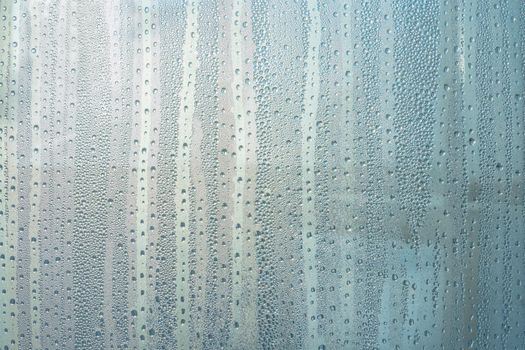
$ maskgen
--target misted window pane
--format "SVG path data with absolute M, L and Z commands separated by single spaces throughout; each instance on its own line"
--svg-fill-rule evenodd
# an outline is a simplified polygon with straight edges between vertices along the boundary
M 236 349 L 320 350 L 343 349 L 525 349 L 525 194 L 524 190 L 525 142 L 525 1 L 512 0 L 2 0 L 0 8 L 0 349 Z

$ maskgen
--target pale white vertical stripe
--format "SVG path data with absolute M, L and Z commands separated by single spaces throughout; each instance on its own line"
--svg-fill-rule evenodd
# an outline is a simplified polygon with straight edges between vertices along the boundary
M 65 145 L 66 152 L 69 156 L 64 160 L 66 165 L 65 170 L 66 183 L 65 190 L 70 194 L 74 194 L 74 181 L 69 180 L 75 178 L 75 117 L 77 110 L 77 96 L 75 88 L 79 77 L 77 67 L 79 54 L 78 45 L 78 21 L 77 8 L 78 4 L 74 1 L 68 1 L 67 10 L 67 19 L 69 30 L 67 48 L 68 46 L 66 69 L 68 73 L 66 75 L 66 99 L 65 138 L 67 141 Z M 64 253 L 70 257 L 65 259 L 64 287 L 66 296 L 65 307 L 65 319 L 63 324 L 68 326 L 64 330 L 64 348 L 73 348 L 75 341 L 73 337 L 75 328 L 74 318 L 74 308 L 73 275 L 71 271 L 67 271 L 68 267 L 72 267 L 73 263 L 71 259 L 73 247 L 70 245 L 64 248 Z M 64 228 L 65 235 L 64 239 L 66 242 L 71 240 L 73 235 L 73 226 L 68 222 L 67 227 Z M 74 212 L 71 208 L 67 208 L 67 214 L 66 218 L 73 219 Z M 69 202 L 73 202 L 72 198 Z
M 192 137 L 193 116 L 195 109 L 195 83 L 198 64 L 197 54 L 198 32 L 198 1 L 189 1 L 186 8 L 186 28 L 183 52 L 183 72 L 178 125 L 178 143 L 176 163 L 177 174 L 175 194 L 176 208 L 176 244 L 177 256 L 176 293 L 177 299 L 175 307 L 177 320 L 176 339 L 178 349 L 186 349 L 190 348 L 189 335 L 189 276 L 189 219 L 190 209 L 189 192 L 191 183 L 190 178 L 190 148 Z
M 243 22 L 247 28 L 249 22 L 244 17 L 244 0 L 233 0 L 230 28 L 230 51 L 232 66 L 232 80 L 231 84 L 232 94 L 232 112 L 234 120 L 235 150 L 235 160 L 233 204 L 232 251 L 232 348 L 237 349 L 253 349 L 257 348 L 256 309 L 256 294 L 253 290 L 256 286 L 256 269 L 253 262 L 255 252 L 253 244 L 255 240 L 253 221 L 247 217 L 249 207 L 247 203 L 249 193 L 245 193 L 251 187 L 247 184 L 248 176 L 247 170 L 248 164 L 248 147 L 254 147 L 254 145 L 248 145 L 249 139 L 253 137 L 248 135 L 248 121 L 254 122 L 253 117 L 255 110 L 254 92 L 251 83 L 245 84 L 247 72 L 245 68 L 245 62 L 251 49 L 243 46 L 253 44 L 248 42 L 248 35 L 244 35 L 242 28 Z
M 141 74 L 142 80 L 140 81 L 141 91 L 141 98 L 139 110 L 140 120 L 140 129 L 139 142 L 140 146 L 139 155 L 139 166 L 136 203 L 137 207 L 136 226 L 137 233 L 136 260 L 137 267 L 136 271 L 137 291 L 137 323 L 136 328 L 139 339 L 139 348 L 146 349 L 148 344 L 146 340 L 147 336 L 146 327 L 148 308 L 147 290 L 148 286 L 148 198 L 148 164 L 150 135 L 151 89 L 151 74 L 152 67 L 151 40 L 150 31 L 148 27 L 151 23 L 151 4 L 150 0 L 142 0 L 142 13 L 141 30 L 142 38 L 142 61 Z
M 121 103 L 119 99 L 120 90 L 122 87 L 120 83 L 121 62 L 120 51 L 120 19 L 121 13 L 119 12 L 120 4 L 120 0 L 108 0 L 105 4 L 105 11 L 109 42 L 108 53 L 111 84 L 111 112 L 117 114 L 119 111 Z M 104 268 L 104 306 L 103 310 L 104 316 L 104 343 L 106 348 L 117 348 L 116 335 L 117 332 L 115 319 L 113 317 L 113 292 L 114 288 L 113 281 L 113 276 L 114 268 L 113 264 L 115 244 L 108 240 L 105 248 L 106 250 Z M 112 137 L 110 140 L 112 146 L 115 141 Z M 110 235 L 115 234 L 110 231 Z
M 353 48 L 354 42 L 351 30 L 351 18 L 354 9 L 351 2 L 347 5 L 340 4 L 343 8 L 340 18 L 341 44 L 342 55 L 341 70 L 343 74 L 341 74 L 343 95 L 342 96 L 342 105 L 343 119 L 340 123 L 343 129 L 341 133 L 343 137 L 341 141 L 344 175 L 345 190 L 338 194 L 341 198 L 340 205 L 348 208 L 347 214 L 340 219 L 344 226 L 339 228 L 341 232 L 341 269 L 344 273 L 340 286 L 340 299 L 342 303 L 339 309 L 341 319 L 337 328 L 342 339 L 343 346 L 349 346 L 350 339 L 351 316 L 355 311 L 355 292 L 351 282 L 354 277 L 353 272 L 356 268 L 354 260 L 346 258 L 353 255 L 355 251 L 355 241 L 350 237 L 354 234 L 350 229 L 352 223 L 351 218 L 355 213 L 355 205 L 349 205 L 350 200 L 355 201 L 355 190 L 357 179 L 354 161 L 350 156 L 355 148 L 354 142 L 356 131 L 350 122 L 354 99 L 355 74 L 351 71 L 355 57 Z
M 41 132 L 40 128 L 41 108 L 41 77 L 40 40 L 41 33 L 39 19 L 45 20 L 47 15 L 39 11 L 39 2 L 32 0 L 29 6 L 29 13 L 31 20 L 31 28 L 30 49 L 32 50 L 31 61 L 31 128 L 32 132 L 31 137 L 31 158 L 30 203 L 29 223 L 30 255 L 30 311 L 31 326 L 32 332 L 31 339 L 32 349 L 41 349 L 40 328 L 40 239 L 39 235 L 40 227 L 40 214 L 41 158 Z
M 7 2 L 2 9 L 6 17 L 4 34 L 5 38 L 0 51 L 0 57 L 2 77 L 0 81 L 2 108 L 6 110 L 2 112 L 2 146 L 0 150 L 2 157 L 2 168 L 5 184 L 1 188 L 2 217 L 2 251 L 5 255 L 5 268 L 2 268 L 2 279 L 5 275 L 6 293 L 2 299 L 6 306 L 2 308 L 2 315 L 0 315 L 0 323 L 2 327 L 0 334 L 0 346 L 18 350 L 18 341 L 17 337 L 19 333 L 17 320 L 18 314 L 16 290 L 17 282 L 16 266 L 18 225 L 18 192 L 17 169 L 17 128 L 16 117 L 18 109 L 18 86 L 19 82 L 18 74 L 19 39 L 20 17 L 20 2 L 14 3 Z M 14 81 L 15 85 L 10 85 L 9 81 Z M 8 203 L 3 202 L 5 197 Z
M 379 77 L 378 81 L 379 89 L 379 109 L 382 126 L 381 131 L 381 142 L 382 158 L 384 165 L 382 176 L 384 180 L 384 192 L 385 210 L 392 212 L 397 209 L 390 199 L 396 196 L 397 184 L 394 177 L 388 175 L 394 172 L 396 164 L 394 157 L 395 147 L 392 130 L 394 130 L 393 119 L 394 113 L 394 96 L 393 92 L 395 80 L 394 73 L 395 61 L 394 57 L 395 35 L 394 10 L 392 4 L 388 1 L 382 1 L 380 15 L 382 19 L 379 23 L 379 35 L 380 45 L 378 50 Z M 391 339 L 389 343 L 377 342 L 380 349 L 389 349 L 392 343 L 397 344 L 401 343 L 400 323 L 390 321 L 401 317 L 399 313 L 400 307 L 395 301 L 401 298 L 401 291 L 395 286 L 400 283 L 390 275 L 384 281 L 381 299 L 381 313 L 378 317 L 378 339 Z M 388 244 L 396 244 L 396 225 L 392 224 L 393 218 L 385 215 L 384 222 L 385 236 Z M 398 256 L 387 256 L 395 262 L 400 261 Z
M 306 75 L 304 97 L 304 114 L 301 121 L 302 139 L 301 157 L 302 161 L 302 236 L 304 256 L 304 280 L 306 292 L 307 336 L 305 343 L 305 348 L 317 350 L 322 343 L 318 331 L 319 322 L 317 318 L 318 300 L 317 290 L 318 286 L 317 263 L 316 225 L 315 202 L 315 175 L 314 170 L 315 160 L 316 124 L 320 84 L 319 67 L 319 51 L 321 39 L 321 26 L 318 5 L 316 0 L 308 0 L 308 10 L 310 21 L 307 38 Z

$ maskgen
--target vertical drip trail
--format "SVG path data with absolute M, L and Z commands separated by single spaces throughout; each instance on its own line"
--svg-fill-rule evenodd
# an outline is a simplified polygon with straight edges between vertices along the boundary
M 466 180 L 466 193 L 464 198 L 465 218 L 464 222 L 469 254 L 468 253 L 466 268 L 470 272 L 465 279 L 465 294 L 464 298 L 468 300 L 464 312 L 466 316 L 464 320 L 464 327 L 468 327 L 465 342 L 468 346 L 479 344 L 476 340 L 479 335 L 479 324 L 480 320 L 477 313 L 480 306 L 480 294 L 478 288 L 480 280 L 480 243 L 482 239 L 480 193 L 481 180 L 480 155 L 480 138 L 478 118 L 480 104 L 476 93 L 478 76 L 475 70 L 476 52 L 478 48 L 477 40 L 473 40 L 479 30 L 477 21 L 473 20 L 477 11 L 477 0 L 465 3 L 461 20 L 460 41 L 461 47 L 459 79 L 463 87 L 462 94 L 462 118 L 464 122 L 464 128 L 469 131 L 464 136 L 464 144 L 469 145 L 468 150 L 465 154 Z
M 190 147 L 192 151 L 191 167 L 190 171 L 195 185 L 193 191 L 195 198 L 193 202 L 198 209 L 190 226 L 190 230 L 195 233 L 193 242 L 191 242 L 194 248 L 190 251 L 189 268 L 196 273 L 190 275 L 188 283 L 190 284 L 192 296 L 192 303 L 189 310 L 189 320 L 192 326 L 190 332 L 190 338 L 195 339 L 194 348 L 199 349 L 203 348 L 203 335 L 205 334 L 207 325 L 204 306 L 206 302 L 205 297 L 206 284 L 207 280 L 204 278 L 208 265 L 209 253 L 207 247 L 206 227 L 207 217 L 207 200 L 205 184 L 206 175 L 203 171 L 202 162 L 203 156 L 201 147 L 203 143 L 203 132 L 201 121 L 195 118 L 193 128 L 192 143 Z M 200 115 L 197 111 L 196 115 Z
M 31 1 L 29 5 L 29 13 L 31 20 L 31 39 L 30 48 L 37 50 L 32 54 L 31 75 L 31 128 L 32 132 L 31 139 L 31 178 L 29 226 L 30 252 L 30 291 L 31 327 L 32 331 L 31 342 L 32 348 L 36 350 L 41 348 L 40 330 L 41 326 L 40 321 L 40 246 L 41 242 L 40 219 L 39 210 L 40 212 L 41 160 L 42 145 L 41 136 L 41 95 L 43 86 L 42 81 L 41 68 L 41 60 L 40 56 L 43 50 L 40 44 L 40 39 L 41 33 L 39 20 L 44 16 L 38 11 L 40 7 L 38 1 Z
M 18 85 L 18 69 L 17 65 L 18 55 L 18 32 L 20 27 L 19 19 L 14 20 L 20 5 L 7 2 L 0 10 L 7 19 L 2 27 L 3 34 L 0 38 L 2 40 L 0 48 L 1 78 L 0 82 L 1 132 L 1 162 L 0 167 L 3 177 L 3 181 L 0 194 L 0 201 L 1 205 L 0 212 L 1 225 L 0 229 L 1 267 L 1 283 L 6 292 L 1 296 L 0 333 L 0 344 L 2 348 L 19 349 L 19 342 L 16 336 L 20 333 L 18 328 L 17 267 L 17 254 L 18 246 L 17 242 L 18 226 L 17 149 L 17 128 L 18 92 L 15 87 L 10 87 L 7 81 L 13 81 Z M 17 45 L 13 46 L 14 41 Z
M 316 121 L 320 84 L 319 69 L 319 51 L 321 40 L 321 26 L 318 5 L 316 0 L 308 0 L 308 12 L 310 16 L 310 24 L 308 28 L 307 52 L 306 59 L 304 100 L 303 102 L 304 112 L 301 122 L 302 140 L 301 154 L 302 166 L 302 234 L 304 261 L 304 280 L 306 292 L 306 313 L 308 329 L 305 345 L 307 349 L 318 349 L 322 342 L 318 335 L 317 294 L 318 283 L 317 268 L 317 243 L 315 205 L 315 176 L 314 169 L 315 155 Z
M 384 218 L 382 228 L 386 232 L 379 240 L 384 240 L 385 245 L 389 243 L 395 245 L 400 242 L 401 234 L 396 226 L 396 221 L 399 217 L 397 203 L 394 199 L 397 193 L 396 182 L 391 175 L 395 172 L 396 163 L 392 156 L 395 151 L 393 129 L 393 123 L 394 107 L 396 102 L 391 93 L 395 83 L 392 68 L 395 63 L 393 51 L 397 33 L 395 29 L 393 14 L 394 10 L 391 1 L 385 1 L 380 4 L 380 15 L 383 19 L 379 28 L 378 69 L 378 101 L 380 113 L 377 124 L 381 123 L 382 132 L 378 137 L 381 147 L 380 156 L 383 160 L 379 177 L 383 179 L 382 196 L 381 200 Z M 380 308 L 381 313 L 378 319 L 378 339 L 390 339 L 390 343 L 378 343 L 380 349 L 390 349 L 394 344 L 398 345 L 403 343 L 401 332 L 401 325 L 389 321 L 403 315 L 396 301 L 401 298 L 401 292 L 394 287 L 397 282 L 392 279 L 393 274 L 402 274 L 399 267 L 401 258 L 399 253 L 394 249 L 390 252 L 385 248 L 383 253 L 385 257 L 383 263 L 386 276 L 383 280 L 383 287 L 380 294 L 381 302 Z M 389 272 L 386 264 L 388 260 L 395 261 Z
M 144 215 L 145 207 L 142 203 L 144 192 L 141 180 L 143 166 L 140 161 L 144 159 L 142 152 L 143 140 L 143 129 L 145 122 L 143 102 L 143 91 L 142 87 L 144 59 L 143 46 L 143 11 L 141 0 L 131 1 L 130 16 L 133 27 L 131 31 L 132 39 L 130 45 L 133 51 L 131 76 L 128 82 L 131 86 L 131 106 L 130 110 L 131 118 L 131 125 L 130 130 L 131 138 L 128 146 L 129 178 L 129 189 L 127 193 L 127 203 L 129 212 L 128 223 L 130 238 L 127 245 L 129 269 L 127 279 L 129 290 L 127 297 L 127 307 L 130 311 L 130 321 L 128 325 L 128 331 L 130 338 L 130 347 L 138 350 L 141 340 L 141 331 L 139 323 L 145 318 L 140 313 L 145 312 L 141 310 L 140 283 L 143 281 L 139 281 L 142 266 L 139 265 L 141 248 L 143 248 L 144 240 L 141 236 L 144 227 L 141 223 L 141 219 Z
M 509 41 L 517 43 L 516 45 L 509 45 L 510 71 L 509 81 L 510 85 L 509 89 L 510 101 L 512 108 L 512 145 L 519 145 L 525 138 L 524 132 L 525 128 L 524 122 L 525 106 L 523 93 L 525 89 L 524 79 L 525 75 L 525 51 L 525 42 L 523 38 L 525 34 L 525 3 L 508 1 L 509 15 L 507 19 L 509 26 L 508 31 Z M 515 243 L 522 239 L 525 228 L 524 218 L 525 202 L 524 175 L 525 159 L 522 147 L 512 147 L 510 156 L 512 163 L 509 168 L 511 180 L 509 204 L 510 202 L 510 234 L 511 246 L 508 252 L 511 256 L 510 266 L 509 270 L 512 277 L 507 280 L 513 280 L 521 281 L 510 286 L 509 291 L 512 295 L 509 305 L 514 305 L 522 298 L 523 288 L 521 282 L 525 277 L 525 267 L 524 258 L 519 245 Z M 521 327 L 511 326 L 509 330 L 509 348 L 518 348 L 523 345 L 523 339 L 521 342 L 523 323 Z M 511 307 L 510 319 L 522 319 L 524 303 L 521 307 Z
M 432 171 L 433 175 L 429 184 L 432 197 L 430 202 L 433 206 L 428 215 L 437 219 L 428 220 L 423 227 L 423 232 L 430 232 L 435 231 L 435 267 L 433 279 L 434 298 L 439 297 L 451 304 L 458 301 L 460 280 L 457 269 L 445 270 L 445 256 L 452 267 L 459 262 L 459 250 L 453 249 L 453 245 L 449 237 L 456 236 L 461 228 L 463 214 L 459 208 L 456 197 L 450 197 L 447 192 L 452 191 L 461 193 L 463 189 L 463 182 L 461 176 L 463 172 L 461 161 L 464 158 L 456 144 L 463 141 L 453 136 L 456 125 L 460 126 L 458 100 L 450 89 L 439 89 L 436 99 L 436 118 L 444 122 L 434 124 L 433 144 L 440 145 L 432 150 L 432 158 L 440 160 L 432 165 Z M 445 49 L 450 45 L 458 45 L 458 18 L 454 12 L 450 15 L 454 20 L 438 20 L 440 34 L 438 43 L 439 50 L 445 53 L 439 62 L 439 70 L 443 72 L 438 77 L 438 87 L 450 86 L 457 77 L 457 73 L 460 68 L 460 62 L 457 66 L 453 62 L 459 62 L 458 52 L 451 52 Z M 458 340 L 454 338 L 452 330 L 457 329 L 462 309 L 455 308 L 446 313 L 439 309 L 433 311 L 432 317 L 427 316 L 425 322 L 434 322 L 441 325 L 443 331 L 450 335 L 450 344 L 455 344 Z M 439 10 L 441 14 L 453 11 L 445 4 L 440 4 Z M 448 280 L 455 284 L 446 292 L 440 287 L 446 284 Z M 459 210 L 453 210 L 449 215 L 450 207 L 457 207 Z M 458 166 L 451 167 L 453 171 L 449 171 L 449 164 L 454 164 Z M 457 179 L 456 183 L 450 183 L 451 178 Z M 451 236 L 442 234 L 451 232 Z M 421 252 L 428 248 L 423 246 Z M 444 154 L 444 149 L 450 150 Z M 436 343 L 440 340 L 436 337 Z
M 255 112 L 254 91 L 249 82 L 250 76 L 246 68 L 247 62 L 251 62 L 250 54 L 253 49 L 253 43 L 242 28 L 245 19 L 245 8 L 243 4 L 248 8 L 250 4 L 240 0 L 233 0 L 230 33 L 230 51 L 232 66 L 232 98 L 231 107 L 234 120 L 235 155 L 234 190 L 232 197 L 233 202 L 232 243 L 232 318 L 233 324 L 232 349 L 255 349 L 257 344 L 256 313 L 256 295 L 254 291 L 256 287 L 255 246 L 255 231 L 251 209 L 251 192 L 254 172 L 249 173 L 250 164 L 256 162 L 253 158 L 254 140 L 254 133 L 250 132 L 254 121 L 253 117 Z
M 159 325 L 159 316 L 157 312 L 157 301 L 154 286 L 159 275 L 159 264 L 156 258 L 159 255 L 156 249 L 159 241 L 159 193 L 161 190 L 159 187 L 158 173 L 160 148 L 160 136 L 159 132 L 161 121 L 160 94 L 159 96 L 160 82 L 160 75 L 159 71 L 160 61 L 160 55 L 159 42 L 160 38 L 159 27 L 159 7 L 158 0 L 151 0 L 148 9 L 144 9 L 150 13 L 148 22 L 145 22 L 145 32 L 149 37 L 149 45 L 144 48 L 149 52 L 150 58 L 146 67 L 150 73 L 149 80 L 145 80 L 144 84 L 149 87 L 147 92 L 150 100 L 150 125 L 149 156 L 147 160 L 148 184 L 149 188 L 147 200 L 148 200 L 148 210 L 147 214 L 149 222 L 147 229 L 149 231 L 147 245 L 147 264 L 148 282 L 146 287 L 148 291 L 146 329 L 149 348 L 159 348 L 158 337 Z
M 477 335 L 474 345 L 481 348 L 496 348 L 501 347 L 500 339 L 493 338 L 491 334 L 496 334 L 503 323 L 502 314 L 499 310 L 502 296 L 498 289 L 501 283 L 500 278 L 503 274 L 499 265 L 492 262 L 497 255 L 496 249 L 500 249 L 498 240 L 501 228 L 495 217 L 498 213 L 500 198 L 497 194 L 495 165 L 497 164 L 496 153 L 496 131 L 502 132 L 495 119 L 500 99 L 492 98 L 500 79 L 495 79 L 495 72 L 499 67 L 499 62 L 482 54 L 494 51 L 497 32 L 482 30 L 481 28 L 496 28 L 495 8 L 483 1 L 474 1 L 469 13 L 487 13 L 487 16 L 480 16 L 476 24 L 477 30 L 472 35 L 475 40 L 475 50 L 473 54 L 475 91 L 474 110 L 478 113 L 472 118 L 476 118 L 477 133 L 480 145 L 479 152 L 479 185 L 472 184 L 469 190 L 471 199 L 479 196 L 480 206 L 479 229 L 478 233 L 480 248 L 480 266 L 486 267 L 480 271 L 480 278 L 476 282 L 475 288 L 479 291 L 479 302 L 476 309 L 476 319 L 478 320 Z
M 503 271 L 501 278 L 501 290 L 503 310 L 502 314 L 503 322 L 501 327 L 503 348 L 508 348 L 515 340 L 510 336 L 513 325 L 511 316 L 513 312 L 512 277 L 511 271 L 513 270 L 511 241 L 513 234 L 513 223 L 511 219 L 511 199 L 514 194 L 512 190 L 512 177 L 515 173 L 515 168 L 519 161 L 512 158 L 513 152 L 513 138 L 515 131 L 514 117 L 512 103 L 515 98 L 515 94 L 511 95 L 512 76 L 516 73 L 515 69 L 511 74 L 513 59 L 510 54 L 512 49 L 509 32 L 507 26 L 501 26 L 502 30 L 494 50 L 498 61 L 502 65 L 496 77 L 501 77 L 500 90 L 495 94 L 501 96 L 499 110 L 497 114 L 502 128 L 499 133 L 499 161 L 496 166 L 498 176 L 496 181 L 498 182 L 497 192 L 502 198 L 502 203 L 500 211 L 502 232 L 501 237 L 501 263 Z M 497 17 L 500 23 L 510 22 L 509 3 L 504 2 L 499 5 Z
M 234 204 L 233 212 L 232 243 L 232 295 L 233 347 L 238 348 L 240 341 L 239 336 L 244 327 L 241 320 L 243 310 L 241 308 L 240 302 L 243 285 L 243 274 L 241 273 L 244 255 L 243 248 L 245 238 L 244 233 L 245 228 L 244 221 L 244 183 L 246 176 L 246 135 L 243 123 L 245 119 L 245 112 L 243 104 L 242 69 L 242 64 L 241 33 L 239 28 L 241 23 L 240 14 L 242 6 L 240 0 L 233 0 L 233 5 L 231 17 L 230 40 L 230 44 L 232 67 L 232 110 L 234 121 L 235 148 L 234 149 L 235 154 L 234 191 L 232 195 Z
M 59 333 L 55 331 L 54 322 L 49 322 L 46 310 L 57 310 L 56 305 L 60 303 L 59 291 L 58 286 L 61 274 L 57 262 L 57 256 L 54 248 L 61 237 L 56 234 L 56 218 L 60 207 L 61 201 L 54 198 L 61 183 L 58 175 L 61 171 L 57 161 L 60 157 L 55 147 L 56 135 L 61 136 L 60 128 L 62 124 L 61 102 L 61 76 L 58 71 L 62 65 L 60 61 L 63 56 L 59 53 L 62 41 L 59 39 L 61 35 L 60 6 L 59 0 L 41 7 L 46 16 L 41 16 L 40 32 L 48 26 L 56 29 L 46 35 L 47 40 L 42 40 L 38 48 L 41 68 L 39 77 L 41 88 L 39 113 L 41 117 L 38 127 L 40 138 L 40 164 L 39 193 L 39 259 L 40 289 L 39 314 L 40 320 L 39 348 L 44 349 L 52 348 L 59 340 Z M 48 202 L 55 205 L 47 205 Z
M 115 146 L 110 148 L 110 168 L 108 176 L 107 188 L 109 201 L 108 206 L 108 230 L 114 233 L 114 240 L 108 240 L 105 248 L 104 281 L 104 317 L 106 321 L 104 325 L 104 348 L 117 348 L 118 344 L 122 344 L 122 334 L 127 331 L 127 325 L 123 327 L 122 295 L 126 295 L 127 276 L 122 266 L 122 260 L 127 261 L 123 248 L 122 237 L 127 228 L 124 217 L 120 214 L 124 208 L 123 195 L 119 190 L 118 183 L 128 184 L 126 173 L 128 169 L 125 162 L 127 159 L 125 146 L 128 146 L 129 132 L 124 132 L 126 119 L 122 110 L 124 95 L 123 90 L 125 75 L 125 66 L 121 53 L 123 49 L 120 40 L 122 36 L 122 22 L 120 16 L 121 5 L 118 0 L 111 0 L 106 2 L 106 20 L 108 24 L 108 34 L 110 41 L 108 56 L 110 61 L 111 79 L 111 112 L 120 117 L 111 124 L 110 141 Z
M 70 238 L 68 223 L 70 219 L 69 209 L 72 203 L 71 176 L 69 162 L 72 157 L 70 150 L 69 136 L 71 117 L 68 113 L 69 103 L 69 97 L 72 92 L 68 87 L 69 57 L 72 53 L 71 36 L 71 2 L 67 0 L 61 0 L 51 4 L 55 14 L 50 17 L 50 25 L 56 25 L 57 30 L 53 34 L 53 40 L 48 43 L 47 47 L 52 51 L 52 55 L 46 55 L 46 61 L 52 63 L 53 69 L 48 69 L 43 71 L 52 88 L 47 91 L 46 97 L 53 100 L 53 104 L 48 107 L 51 130 L 43 132 L 49 149 L 49 162 L 43 159 L 44 166 L 42 182 L 47 184 L 44 188 L 49 188 L 49 196 L 42 198 L 42 217 L 49 225 L 43 229 L 49 228 L 49 239 L 44 239 L 45 245 L 41 248 L 44 255 L 40 259 L 46 259 L 50 262 L 44 261 L 42 275 L 43 298 L 41 310 L 53 310 L 53 317 L 51 322 L 47 322 L 46 315 L 43 316 L 42 349 L 57 347 L 65 349 L 72 348 L 70 333 L 72 325 L 68 308 L 72 305 L 68 294 L 70 289 L 68 285 L 69 257 L 71 256 L 67 251 Z M 57 204 L 48 207 L 47 202 Z
M 215 271 L 214 266 L 219 263 L 214 250 L 218 234 L 216 229 L 217 201 L 215 182 L 218 170 L 217 166 L 217 138 L 218 131 L 214 124 L 218 119 L 217 104 L 212 99 L 217 90 L 218 84 L 217 69 L 219 57 L 213 54 L 217 49 L 219 33 L 216 29 L 220 18 L 217 13 L 218 2 L 214 0 L 203 3 L 199 13 L 199 36 L 209 38 L 198 42 L 198 61 L 207 63 L 200 65 L 196 83 L 197 96 L 191 149 L 192 153 L 191 170 L 194 187 L 194 197 L 193 201 L 195 208 L 192 225 L 195 231 L 194 248 L 191 253 L 192 268 L 195 272 L 190 278 L 191 293 L 195 296 L 190 307 L 191 316 L 193 347 L 197 349 L 209 349 L 208 344 L 212 328 L 209 315 L 216 314 L 213 308 L 216 304 L 213 298 L 214 293 L 210 293 L 218 281 L 212 275 Z
M 142 65 L 140 69 L 141 72 L 139 109 L 140 122 L 139 141 L 139 155 L 136 204 L 137 209 L 136 222 L 136 281 L 137 285 L 136 306 L 137 313 L 136 328 L 137 334 L 139 338 L 140 349 L 148 349 L 146 326 L 147 326 L 147 315 L 149 311 L 147 289 L 148 291 L 148 245 L 149 237 L 148 233 L 149 229 L 148 215 L 149 193 L 149 185 L 148 181 L 150 177 L 148 169 L 148 161 L 150 154 L 151 115 L 152 105 L 151 94 L 152 60 L 151 35 L 149 27 L 151 26 L 151 0 L 142 0 L 141 4 L 142 8 L 141 33 L 140 32 L 141 41 Z
M 354 11 L 351 1 L 342 5 L 341 15 L 339 20 L 341 48 L 342 53 L 341 71 L 343 72 L 341 88 L 341 129 L 342 139 L 340 143 L 341 161 L 343 162 L 341 169 L 343 178 L 340 196 L 340 224 L 339 231 L 341 236 L 340 271 L 344 272 L 339 288 L 339 292 L 341 303 L 340 309 L 342 322 L 338 324 L 342 346 L 349 346 L 355 340 L 352 333 L 351 315 L 355 313 L 355 301 L 356 295 L 353 285 L 355 263 L 353 259 L 355 248 L 355 237 L 352 217 L 356 215 L 357 209 L 355 204 L 357 195 L 355 189 L 357 180 L 353 157 L 349 156 L 354 150 L 356 130 L 353 126 L 354 93 L 355 75 L 351 69 L 355 58 L 353 47 L 355 40 L 353 36 L 351 17 Z
M 190 148 L 192 137 L 192 128 L 195 106 L 195 84 L 198 65 L 197 55 L 198 31 L 198 1 L 189 0 L 186 10 L 186 29 L 184 39 L 182 66 L 183 71 L 178 125 L 179 135 L 177 147 L 178 154 L 176 160 L 177 177 L 175 187 L 175 198 L 177 214 L 175 227 L 177 260 L 177 269 L 175 290 L 176 298 L 176 311 L 177 325 L 176 334 L 177 348 L 186 349 L 190 346 L 189 339 L 189 314 L 190 296 L 188 283 L 189 279 L 189 242 L 190 238 L 189 223 L 190 207 L 189 194 L 191 183 L 190 174 Z
M 6 135 L 8 124 L 8 117 L 9 110 L 8 103 L 9 93 L 7 81 L 8 79 L 8 67 L 6 63 L 8 59 L 8 48 L 10 36 L 10 21 L 6 21 L 1 28 L 5 34 L 0 39 L 0 104 L 1 108 L 0 121 L 0 140 L 1 144 L 0 151 L 0 168 L 2 179 L 2 184 L 0 187 L 0 255 L 2 267 L 0 271 L 0 280 L 5 283 L 15 284 L 15 279 L 11 279 L 9 237 L 7 223 L 8 225 L 8 201 L 3 200 L 9 192 L 7 170 L 5 166 L 7 163 L 7 148 L 9 144 Z M 14 300 L 12 290 L 8 287 L 5 293 L 4 300 L 2 300 L 0 312 L 0 346 L 7 347 L 11 344 L 10 333 L 10 329 L 12 335 L 12 330 L 10 310 L 10 299 Z M 0 9 L 2 16 L 6 17 L 10 8 L 6 6 Z
M 75 115 L 77 108 L 77 101 L 76 86 L 78 79 L 77 71 L 78 59 L 79 54 L 77 37 L 78 31 L 77 4 L 68 0 L 65 9 L 67 13 L 66 18 L 67 33 L 65 42 L 67 51 L 65 59 L 66 61 L 64 69 L 69 72 L 65 77 L 64 88 L 65 92 L 64 127 L 64 133 L 65 145 L 63 145 L 64 153 L 64 172 L 63 176 L 65 184 L 63 194 L 68 199 L 64 201 L 64 208 L 65 214 L 62 219 L 61 232 L 65 243 L 62 248 L 63 254 L 67 257 L 63 259 L 63 282 L 61 286 L 64 294 L 62 305 L 64 309 L 63 316 L 61 320 L 61 343 L 64 349 L 74 348 L 75 323 L 73 322 L 75 305 L 73 295 L 74 276 L 72 273 L 74 262 L 72 258 L 73 247 L 69 243 L 72 241 L 73 231 L 74 210 L 72 210 L 74 203 L 74 181 L 70 180 L 75 178 L 75 147 L 74 143 L 75 133 Z

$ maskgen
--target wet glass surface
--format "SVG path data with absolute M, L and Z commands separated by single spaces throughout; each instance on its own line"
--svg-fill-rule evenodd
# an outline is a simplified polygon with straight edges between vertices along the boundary
M 525 2 L 516 0 L 295 0 L 104 0 L 0 0 L 0 170 L 0 349 L 525 349 L 524 299 L 525 257 L 524 154 Z

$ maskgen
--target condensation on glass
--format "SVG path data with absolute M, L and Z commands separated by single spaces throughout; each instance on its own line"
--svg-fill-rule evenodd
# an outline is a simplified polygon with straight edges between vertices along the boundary
M 525 349 L 525 194 L 524 190 L 525 140 L 525 2 L 516 0 L 187 0 L 1 0 L 0 5 L 0 172 L 0 349 Z

